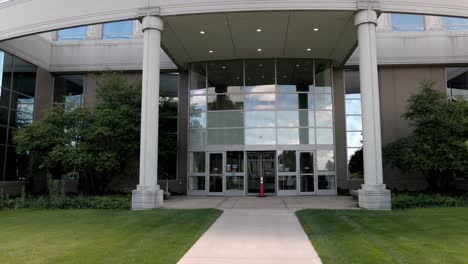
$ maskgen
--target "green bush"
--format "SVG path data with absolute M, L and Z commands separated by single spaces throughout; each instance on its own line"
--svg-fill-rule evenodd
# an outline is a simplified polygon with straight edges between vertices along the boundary
M 24 198 L 24 197 L 11 198 L 4 195 L 0 195 L 0 210 L 3 209 L 129 209 L 131 197 L 127 195 L 92 196 L 64 196 L 59 198 L 52 196 L 37 196 Z
M 434 207 L 438 206 L 443 207 L 455 207 L 464 206 L 468 205 L 468 195 L 458 196 L 452 196 L 436 194 L 392 194 L 392 208 L 395 209 L 413 208 L 422 207 Z

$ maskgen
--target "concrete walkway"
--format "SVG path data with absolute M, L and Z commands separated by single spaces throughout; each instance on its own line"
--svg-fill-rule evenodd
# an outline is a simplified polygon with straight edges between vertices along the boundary
M 183 264 L 301 264 L 315 264 L 322 263 L 316 252 L 302 228 L 294 213 L 295 209 L 261 209 L 257 210 L 245 209 L 226 209 L 220 217 L 194 245 L 178 263 Z
M 186 209 L 203 208 L 218 208 L 224 211 L 220 217 L 194 245 L 178 263 L 183 264 L 305 264 L 313 264 L 322 263 L 294 213 L 298 210 L 307 208 L 322 209 L 357 209 L 357 202 L 350 197 L 332 196 L 270 197 L 265 198 L 251 197 L 174 197 L 165 202 L 164 208 L 182 208 Z
M 348 196 L 300 196 L 286 197 L 274 196 L 263 198 L 259 198 L 254 196 L 238 197 L 198 197 L 176 196 L 164 202 L 164 208 L 185 209 L 207 208 L 228 209 L 290 209 L 294 210 L 307 209 L 357 209 L 357 202 Z

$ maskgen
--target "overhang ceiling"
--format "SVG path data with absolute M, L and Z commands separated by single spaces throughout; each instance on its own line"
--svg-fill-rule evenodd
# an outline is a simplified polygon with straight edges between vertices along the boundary
M 165 50 L 177 65 L 184 69 L 189 62 L 202 61 L 254 58 L 312 58 L 331 59 L 335 65 L 342 65 L 353 51 L 357 40 L 354 24 L 354 12 L 348 11 L 270 11 L 268 12 L 246 12 L 205 14 L 172 16 L 164 17 L 165 23 L 165 28 L 162 35 L 162 44 Z M 199 32 L 204 30 L 205 34 Z M 314 31 L 315 27 L 319 31 Z M 256 31 L 261 28 L 261 32 Z

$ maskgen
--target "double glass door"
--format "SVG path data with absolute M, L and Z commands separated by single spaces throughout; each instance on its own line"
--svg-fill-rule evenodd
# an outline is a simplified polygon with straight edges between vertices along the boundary
M 267 152 L 247 152 L 247 194 L 258 194 L 260 191 L 260 180 L 263 176 L 264 186 L 264 192 L 267 194 L 276 194 L 276 152 L 269 151 Z
M 224 162 L 223 153 L 209 153 L 209 167 L 208 188 L 209 194 L 219 194 L 223 192 L 223 164 Z

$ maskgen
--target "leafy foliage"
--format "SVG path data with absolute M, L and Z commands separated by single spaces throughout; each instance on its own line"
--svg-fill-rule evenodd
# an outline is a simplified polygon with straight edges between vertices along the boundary
M 437 206 L 442 207 L 455 207 L 468 205 L 468 196 L 451 196 L 436 194 L 392 194 L 392 208 L 396 209 L 400 209 L 422 207 L 433 207 Z
M 468 102 L 464 101 L 452 102 L 448 101 L 445 94 L 434 89 L 434 82 L 423 82 L 421 92 L 409 98 L 407 110 L 403 117 L 409 121 L 413 131 L 411 135 L 389 144 L 384 149 L 384 160 L 389 165 L 400 169 L 405 172 L 419 172 L 423 174 L 432 191 L 447 191 L 456 177 L 466 177 L 468 172 L 468 152 L 465 146 L 465 142 L 468 138 Z
M 350 178 L 355 179 L 362 179 L 364 175 L 364 171 L 363 152 L 363 148 L 362 148 L 358 150 L 351 156 L 348 166 L 348 170 L 350 173 Z

